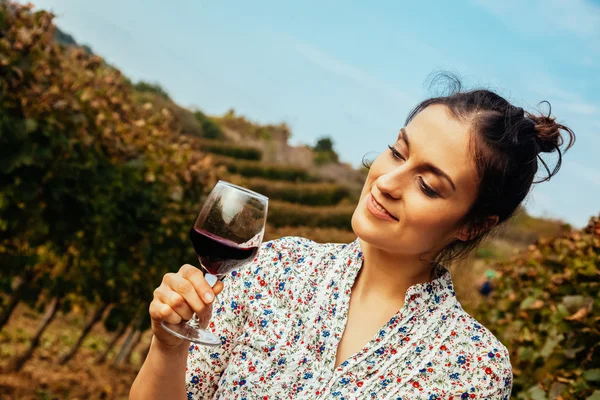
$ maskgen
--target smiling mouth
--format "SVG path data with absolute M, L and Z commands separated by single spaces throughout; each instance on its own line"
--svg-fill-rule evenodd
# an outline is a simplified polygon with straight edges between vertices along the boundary
M 367 201 L 367 209 L 378 218 L 396 221 L 398 221 L 398 219 L 387 211 L 375 198 L 371 193 Z

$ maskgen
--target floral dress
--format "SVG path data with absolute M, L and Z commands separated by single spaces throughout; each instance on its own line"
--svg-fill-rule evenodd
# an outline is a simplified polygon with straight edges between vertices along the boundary
M 511 391 L 512 373 L 508 351 L 490 332 L 462 309 L 456 298 L 449 272 L 440 266 L 436 271 L 436 278 L 430 282 L 411 286 L 407 292 L 404 305 L 374 336 L 362 349 L 335 368 L 336 351 L 346 325 L 351 289 L 362 264 L 362 254 L 358 240 L 348 244 L 321 244 L 299 237 L 287 237 L 263 244 L 256 259 L 224 278 L 225 289 L 217 298 L 213 315 L 209 328 L 221 338 L 222 346 L 213 347 L 191 344 L 186 372 L 188 399 L 430 399 L 508 399 Z

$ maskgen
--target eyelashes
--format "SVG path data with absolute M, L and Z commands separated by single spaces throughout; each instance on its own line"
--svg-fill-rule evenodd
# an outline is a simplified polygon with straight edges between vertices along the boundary
M 423 177 L 418 177 L 419 185 L 422 192 L 428 197 L 433 198 L 438 198 L 442 196 L 424 182 Z M 393 158 L 399 160 L 406 161 L 406 159 L 393 145 L 387 145 L 390 151 Z
M 402 156 L 402 154 L 395 149 L 392 145 L 388 145 L 388 147 L 392 154 L 394 158 L 399 159 L 405 161 L 407 160 Z
M 436 198 L 440 197 L 440 195 L 425 183 L 422 177 L 418 178 L 420 185 L 421 189 L 425 195 L 432 198 Z

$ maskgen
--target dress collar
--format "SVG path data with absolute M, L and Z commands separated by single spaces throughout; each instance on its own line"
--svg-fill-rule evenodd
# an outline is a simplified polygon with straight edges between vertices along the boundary
M 405 296 L 404 309 L 408 309 L 413 313 L 419 313 L 422 311 L 431 311 L 436 308 L 445 303 L 452 303 L 456 302 L 456 296 L 451 276 L 449 270 L 438 263 L 434 268 L 432 281 L 416 284 L 409 287 Z M 349 274 L 354 280 L 362 266 L 363 258 L 363 254 L 360 248 L 360 243 L 358 239 L 347 245 L 343 245 L 343 249 L 347 251 L 346 255 L 350 269 Z

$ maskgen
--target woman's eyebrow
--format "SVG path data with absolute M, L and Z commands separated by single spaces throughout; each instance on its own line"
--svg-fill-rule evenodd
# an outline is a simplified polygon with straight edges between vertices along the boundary
M 425 162 L 423 166 L 424 169 L 429 171 L 448 181 L 453 190 L 453 191 L 457 191 L 453 181 L 449 175 L 445 173 L 442 169 L 429 162 Z M 400 133 L 401 139 L 405 142 L 407 149 L 410 153 L 410 144 L 407 132 L 405 128 L 401 128 Z

